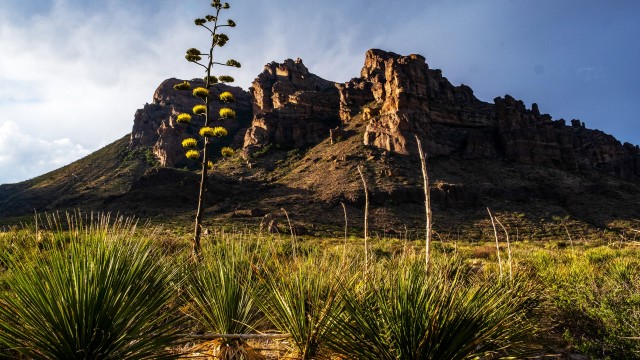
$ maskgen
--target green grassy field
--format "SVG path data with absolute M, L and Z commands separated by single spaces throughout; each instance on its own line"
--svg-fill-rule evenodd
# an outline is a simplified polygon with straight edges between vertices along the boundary
M 240 338 L 219 338 L 214 342 L 218 358 L 259 358 L 263 357 L 376 359 L 563 358 L 578 353 L 597 359 L 640 359 L 640 244 L 633 239 L 577 241 L 507 242 L 500 237 L 500 263 L 495 242 L 434 241 L 430 268 L 426 272 L 424 241 L 379 237 L 369 239 L 367 252 L 362 237 L 332 238 L 303 237 L 214 228 L 204 239 L 204 250 L 200 262 L 190 257 L 190 231 L 137 225 L 131 220 L 103 215 L 77 215 L 40 217 L 37 225 L 14 227 L 0 233 L 0 358 L 102 358 L 137 359 L 186 357 L 198 341 L 193 338 L 203 334 L 289 334 L 288 341 L 279 343 L 278 356 L 259 351 L 255 342 Z

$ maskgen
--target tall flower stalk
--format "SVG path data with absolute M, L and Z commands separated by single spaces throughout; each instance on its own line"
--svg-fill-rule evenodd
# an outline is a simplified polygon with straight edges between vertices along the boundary
M 202 104 L 196 105 L 192 110 L 194 116 L 204 116 L 204 124 L 198 132 L 203 141 L 192 138 L 185 139 L 181 144 L 188 149 L 184 155 L 189 159 L 201 161 L 201 178 L 200 182 L 192 248 L 192 255 L 196 258 L 200 256 L 201 248 L 202 221 L 204 212 L 204 197 L 207 189 L 206 185 L 209 173 L 213 168 L 209 146 L 213 139 L 227 136 L 227 130 L 220 126 L 211 126 L 216 117 L 210 112 L 213 101 L 210 90 L 215 83 L 229 83 L 234 81 L 233 77 L 225 75 L 217 76 L 212 75 L 212 69 L 214 65 L 240 68 L 241 64 L 232 58 L 224 63 L 214 61 L 214 48 L 223 46 L 229 41 L 229 37 L 220 31 L 225 27 L 236 27 L 235 21 L 229 19 L 224 23 L 220 22 L 220 14 L 222 10 L 226 10 L 231 7 L 227 2 L 223 3 L 218 0 L 212 0 L 211 5 L 216 15 L 209 15 L 194 20 L 195 25 L 203 28 L 211 34 L 211 44 L 206 54 L 195 48 L 187 49 L 185 59 L 204 68 L 206 75 L 204 79 L 204 87 L 196 87 L 193 91 L 193 95 L 201 100 Z M 217 120 L 235 118 L 236 114 L 234 110 L 224 106 L 219 112 Z M 218 101 L 228 104 L 235 101 L 232 93 L 226 91 L 219 94 Z M 191 124 L 192 114 L 183 113 L 178 115 L 176 119 L 177 123 Z M 173 86 L 178 90 L 189 90 L 191 86 L 187 81 Z M 222 156 L 229 156 L 234 153 L 225 147 Z

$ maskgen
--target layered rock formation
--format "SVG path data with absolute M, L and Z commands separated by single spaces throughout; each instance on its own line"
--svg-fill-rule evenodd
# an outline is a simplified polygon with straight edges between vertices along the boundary
M 494 99 L 493 103 L 480 102 L 467 85 L 453 86 L 438 70 L 430 69 L 423 56 L 413 54 L 406 56 L 374 49 L 367 52 L 360 76 L 342 84 L 325 80 L 309 72 L 300 59 L 269 63 L 253 82 L 249 94 L 241 89 L 219 85 L 213 91 L 214 95 L 227 89 L 237 97 L 236 109 L 240 118 L 223 124 L 229 131 L 236 147 L 244 146 L 249 152 L 270 144 L 283 148 L 300 148 L 312 146 L 335 134 L 355 120 L 366 122 L 363 144 L 401 154 L 416 153 L 416 135 L 420 138 L 430 156 L 452 156 L 463 159 L 498 159 L 520 164 L 543 165 L 567 170 L 594 169 L 627 179 L 640 179 L 640 147 L 622 143 L 600 131 L 587 129 L 580 120 L 572 120 L 569 126 L 563 119 L 554 121 L 548 114 L 541 114 L 536 103 L 529 110 L 522 102 L 508 95 Z M 154 95 L 153 102 L 136 113 L 130 144 L 151 147 L 163 166 L 181 166 L 184 161 L 180 140 L 193 132 L 191 128 L 174 124 L 177 114 L 188 111 L 198 102 L 190 93 L 173 90 L 173 85 L 181 80 L 169 79 L 162 83 Z
M 153 102 L 136 111 L 130 143 L 132 147 L 142 146 L 151 148 L 160 165 L 170 167 L 177 167 L 188 165 L 188 161 L 184 156 L 184 150 L 181 145 L 181 141 L 187 137 L 198 137 L 197 130 L 204 122 L 204 116 L 192 116 L 192 123 L 196 126 L 187 126 L 174 122 L 179 113 L 191 113 L 194 105 L 202 103 L 200 99 L 194 97 L 190 91 L 182 91 L 173 89 L 174 85 L 183 81 L 173 78 L 163 81 L 155 92 L 153 98 Z M 238 87 L 233 87 L 222 84 L 217 84 L 211 90 L 212 96 L 217 97 L 222 91 L 229 91 L 235 95 L 236 102 L 230 106 L 236 110 L 237 119 L 227 119 L 223 121 L 217 121 L 214 125 L 225 127 L 229 133 L 228 137 L 222 140 L 217 147 L 235 143 L 235 147 L 240 147 L 243 143 L 235 137 L 239 133 L 243 134 L 246 128 L 251 117 L 251 103 L 249 93 Z M 223 104 L 219 102 L 214 102 L 211 107 L 210 112 L 216 115 Z M 203 81 L 199 79 L 190 80 L 193 88 L 204 85 Z
M 368 50 L 360 77 L 338 86 L 340 95 L 340 114 L 343 122 L 349 122 L 355 114 L 361 113 L 368 122 L 364 136 L 364 144 L 403 154 L 415 152 L 415 135 L 419 136 L 431 156 L 457 156 L 465 158 L 476 158 L 503 159 L 517 163 L 550 166 L 570 170 L 593 168 L 624 178 L 635 178 L 640 176 L 640 149 L 630 144 L 622 144 L 611 136 L 596 130 L 587 130 L 579 120 L 573 120 L 571 126 L 567 126 L 564 120 L 553 121 L 550 115 L 540 114 L 537 105 L 533 104 L 531 109 L 527 109 L 524 104 L 508 95 L 494 100 L 494 105 L 479 101 L 467 85 L 454 86 L 437 70 L 430 69 L 421 55 L 404 56 L 379 50 Z
M 253 106 L 254 116 L 250 129 L 246 132 L 244 140 L 244 147 L 251 149 L 269 144 L 275 144 L 284 148 L 296 148 L 305 147 L 316 144 L 329 136 L 329 130 L 339 124 L 339 101 L 338 92 L 335 84 L 310 73 L 300 59 L 294 60 L 289 59 L 280 64 L 273 62 L 266 65 L 263 72 L 255 79 L 250 90 L 253 98 Z

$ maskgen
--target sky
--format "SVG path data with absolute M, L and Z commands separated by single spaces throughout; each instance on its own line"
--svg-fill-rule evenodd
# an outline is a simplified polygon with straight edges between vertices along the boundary
M 634 0 L 402 0 L 337 0 L 315 1 L 287 0 L 228 0 L 232 8 L 225 13 L 239 25 L 226 31 L 231 41 L 215 55 L 223 59 L 234 58 L 242 63 L 242 68 L 227 71 L 246 90 L 268 62 L 300 57 L 312 73 L 339 83 L 359 76 L 366 50 L 374 47 L 402 54 L 422 54 L 431 68 L 438 68 L 455 85 L 468 84 L 479 99 L 490 102 L 496 97 L 509 94 L 529 105 L 535 102 L 555 119 L 581 119 L 587 127 L 602 130 L 625 142 L 640 144 L 640 1 Z M 207 49 L 208 34 L 193 24 L 193 19 L 210 13 L 209 0 L 0 0 L 0 184 L 19 182 L 66 165 L 130 133 L 135 111 L 152 101 L 153 92 L 163 80 L 172 77 L 189 79 L 203 76 L 199 67 L 183 60 L 186 48 Z

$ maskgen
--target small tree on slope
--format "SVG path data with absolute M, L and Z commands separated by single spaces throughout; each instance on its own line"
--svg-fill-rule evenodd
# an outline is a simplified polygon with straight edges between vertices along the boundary
M 236 114 L 232 108 L 222 107 L 218 114 L 210 114 L 211 106 L 214 100 L 210 95 L 210 88 L 217 83 L 229 83 L 235 80 L 228 75 L 216 76 L 212 75 L 212 69 L 214 65 L 240 68 L 241 64 L 232 58 L 224 63 L 214 61 L 214 49 L 225 45 L 230 38 L 219 30 L 225 27 L 236 27 L 235 21 L 228 19 L 225 24 L 219 21 L 219 17 L 222 10 L 230 9 L 229 3 L 213 0 L 210 5 L 214 9 L 215 15 L 208 15 L 203 18 L 194 19 L 195 25 L 203 28 L 209 32 L 211 37 L 211 46 L 206 54 L 195 48 L 187 49 L 185 59 L 204 68 L 206 74 L 204 78 L 204 87 L 193 88 L 193 95 L 201 100 L 202 104 L 195 105 L 192 110 L 193 116 L 203 116 L 205 120 L 203 126 L 199 129 L 200 141 L 195 138 L 187 138 L 182 141 L 182 145 L 187 149 L 185 154 L 187 158 L 201 161 L 201 177 L 198 198 L 198 203 L 195 221 L 194 236 L 192 247 L 192 255 L 197 258 L 200 254 L 201 244 L 202 221 L 204 210 L 204 198 L 208 176 L 213 167 L 209 146 L 215 138 L 227 136 L 227 130 L 221 126 L 214 126 L 216 115 L 218 120 L 235 118 Z M 183 113 L 178 115 L 176 121 L 186 125 L 191 125 L 192 114 Z M 235 101 L 232 93 L 225 91 L 220 94 L 218 100 L 224 103 L 231 103 Z M 186 81 L 173 87 L 178 90 L 191 90 L 191 85 Z M 230 156 L 234 152 L 229 148 L 222 148 L 222 156 Z

